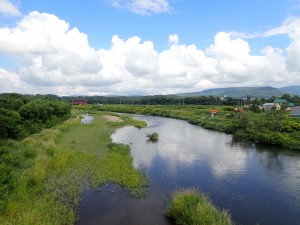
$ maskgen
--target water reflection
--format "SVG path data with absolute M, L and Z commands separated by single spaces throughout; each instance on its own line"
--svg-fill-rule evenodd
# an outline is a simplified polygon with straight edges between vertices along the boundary
M 204 161 L 210 164 L 214 175 L 218 178 L 220 178 L 233 173 L 243 173 L 246 163 L 247 151 L 239 151 L 241 146 L 235 145 L 224 145 L 224 143 L 232 143 L 232 136 L 202 129 L 197 126 L 191 125 L 183 121 L 179 121 L 168 119 L 164 119 L 153 117 L 150 122 L 150 126 L 141 130 L 134 127 L 127 127 L 120 129 L 116 133 L 112 135 L 112 139 L 116 142 L 126 143 L 130 143 L 132 147 L 133 163 L 136 168 L 148 168 L 152 166 L 155 159 L 158 158 L 164 162 L 170 176 L 177 173 L 177 170 L 183 167 L 187 168 L 191 168 L 197 163 Z M 146 133 L 157 132 L 159 129 L 159 141 L 156 143 L 146 143 Z
M 90 124 L 94 118 L 94 117 L 88 114 L 83 114 L 82 116 L 83 118 L 81 120 L 81 124 Z
M 114 221 L 119 221 L 123 218 L 136 217 L 130 220 L 130 224 L 154 224 L 165 225 L 170 223 L 163 216 L 162 212 L 165 206 L 169 193 L 178 187 L 196 186 L 209 194 L 214 204 L 221 208 L 229 209 L 235 222 L 239 224 L 273 224 L 277 225 L 294 224 L 300 224 L 300 157 L 299 153 L 267 146 L 258 146 L 251 142 L 242 141 L 222 133 L 206 130 L 183 121 L 163 118 L 136 115 L 137 119 L 147 120 L 148 127 L 141 129 L 130 127 L 125 127 L 118 130 L 112 136 L 113 141 L 130 145 L 134 166 L 145 171 L 150 178 L 150 194 L 148 198 L 135 200 L 117 195 L 112 198 L 117 203 L 106 210 L 102 210 L 109 205 L 102 202 L 104 198 L 111 199 L 110 195 L 88 192 L 84 195 L 79 214 L 94 219 L 95 223 L 111 217 L 113 212 Z M 146 134 L 157 132 L 159 136 L 158 142 L 147 142 Z M 92 213 L 88 206 L 91 202 L 96 205 L 92 207 L 102 209 L 96 213 Z M 126 208 L 120 216 L 114 209 Z M 146 217 L 141 220 L 142 210 L 148 213 Z M 80 224 L 87 224 L 85 220 L 80 220 Z M 122 224 L 118 222 L 111 222 L 108 224 Z

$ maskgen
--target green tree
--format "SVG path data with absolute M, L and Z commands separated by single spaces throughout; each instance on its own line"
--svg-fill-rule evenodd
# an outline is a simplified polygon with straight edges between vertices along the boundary
M 281 98 L 284 99 L 286 99 L 288 102 L 291 101 L 291 95 L 289 94 L 283 94 Z
M 10 138 L 18 138 L 20 133 L 21 133 L 21 126 L 20 128 L 21 117 L 18 112 L 2 108 L 0 108 L 0 137 L 1 139 Z

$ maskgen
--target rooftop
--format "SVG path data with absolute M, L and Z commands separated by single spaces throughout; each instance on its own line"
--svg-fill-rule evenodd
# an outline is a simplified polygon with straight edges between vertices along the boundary
M 287 103 L 287 100 L 285 99 L 276 99 L 275 98 L 274 103 Z

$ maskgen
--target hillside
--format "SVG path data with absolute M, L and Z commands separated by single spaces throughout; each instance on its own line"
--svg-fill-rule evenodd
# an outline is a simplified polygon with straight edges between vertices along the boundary
M 262 98 L 266 98 L 274 96 L 279 97 L 280 97 L 284 94 L 299 95 L 300 97 L 300 85 L 294 85 L 292 86 L 288 86 L 280 88 L 276 88 L 268 86 L 262 87 L 234 87 L 222 88 L 208 89 L 200 92 L 182 93 L 177 95 L 179 96 L 183 96 L 187 97 L 194 96 L 229 96 L 235 98 L 244 98 L 250 96 L 248 97 L 255 98 L 257 97 Z
M 282 90 L 275 88 L 267 86 L 265 87 L 234 87 L 224 88 L 208 89 L 200 92 L 188 93 L 178 94 L 181 96 L 207 96 L 211 95 L 214 96 L 229 96 L 234 98 L 253 97 L 260 97 L 260 98 L 276 96 L 282 96 L 285 92 Z
M 294 95 L 299 95 L 300 97 L 300 85 L 292 85 L 294 86 L 290 86 L 279 88 L 279 89 L 285 93 L 291 94 Z

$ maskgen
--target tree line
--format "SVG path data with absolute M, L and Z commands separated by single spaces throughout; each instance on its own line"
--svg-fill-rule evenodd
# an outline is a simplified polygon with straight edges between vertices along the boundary
M 74 99 L 86 99 L 88 104 L 120 104 L 143 105 L 226 105 L 230 106 L 255 105 L 253 106 L 261 105 L 268 102 L 273 102 L 277 97 L 274 96 L 270 98 L 249 98 L 251 97 L 243 98 L 222 97 L 214 96 L 189 96 L 167 95 L 154 95 L 150 96 L 75 96 L 69 96 L 57 97 L 66 100 L 70 102 Z M 285 94 L 279 98 L 285 98 L 288 102 L 292 102 L 296 105 L 300 105 L 300 96 L 292 96 L 288 94 Z

